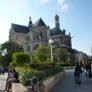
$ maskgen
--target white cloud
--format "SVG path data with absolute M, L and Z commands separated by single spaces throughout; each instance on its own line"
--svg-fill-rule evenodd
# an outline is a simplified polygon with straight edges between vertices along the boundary
M 63 11 L 67 11 L 69 7 L 67 3 L 66 5 L 64 2 L 64 0 L 57 0 L 57 3 L 61 5 L 61 10 Z
M 57 0 L 57 1 L 59 4 L 63 4 L 64 2 L 64 0 Z
M 67 11 L 69 7 L 67 4 L 63 4 L 65 5 L 62 5 L 61 10 L 63 11 Z
M 40 0 L 41 3 L 47 3 L 51 0 Z

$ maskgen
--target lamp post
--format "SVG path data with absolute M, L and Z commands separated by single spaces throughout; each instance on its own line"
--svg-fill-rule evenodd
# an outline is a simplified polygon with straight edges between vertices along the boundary
M 51 60 L 53 63 L 53 45 L 52 45 L 54 41 L 51 39 L 50 38 L 49 43 L 51 47 Z

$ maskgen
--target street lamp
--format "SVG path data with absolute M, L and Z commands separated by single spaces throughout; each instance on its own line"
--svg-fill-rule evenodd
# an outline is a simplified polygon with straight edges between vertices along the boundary
M 49 43 L 51 47 L 51 60 L 53 63 L 53 45 L 52 45 L 54 41 L 51 39 L 50 38 Z

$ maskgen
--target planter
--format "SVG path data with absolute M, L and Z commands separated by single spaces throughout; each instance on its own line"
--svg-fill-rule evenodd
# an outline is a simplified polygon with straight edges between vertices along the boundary
M 52 77 L 51 77 L 44 81 L 45 91 L 43 92 L 47 92 L 52 88 L 61 80 L 64 78 L 64 71 L 60 73 L 59 73 Z
M 64 71 L 60 73 L 59 73 L 54 76 L 51 77 L 46 80 L 43 81 L 44 87 L 45 85 L 44 92 L 47 92 L 52 88 L 61 80 L 64 78 Z M 13 83 L 12 86 L 12 92 L 27 92 L 27 88 L 22 85 L 23 84 L 17 83 Z

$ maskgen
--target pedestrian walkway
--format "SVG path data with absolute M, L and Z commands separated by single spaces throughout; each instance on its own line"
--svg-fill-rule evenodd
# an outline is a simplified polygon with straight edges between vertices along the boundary
M 5 75 L 0 75 L 0 92 L 4 92 L 3 89 L 4 91 L 5 87 L 7 77 L 7 73 L 3 74 Z
M 70 70 L 65 70 L 65 75 L 64 79 L 59 82 L 56 86 L 49 91 L 50 92 L 92 92 L 92 79 L 90 78 L 86 78 L 85 73 L 82 74 L 82 83 L 79 85 L 76 84 L 74 80 L 74 70 L 72 69 L 68 69 Z

